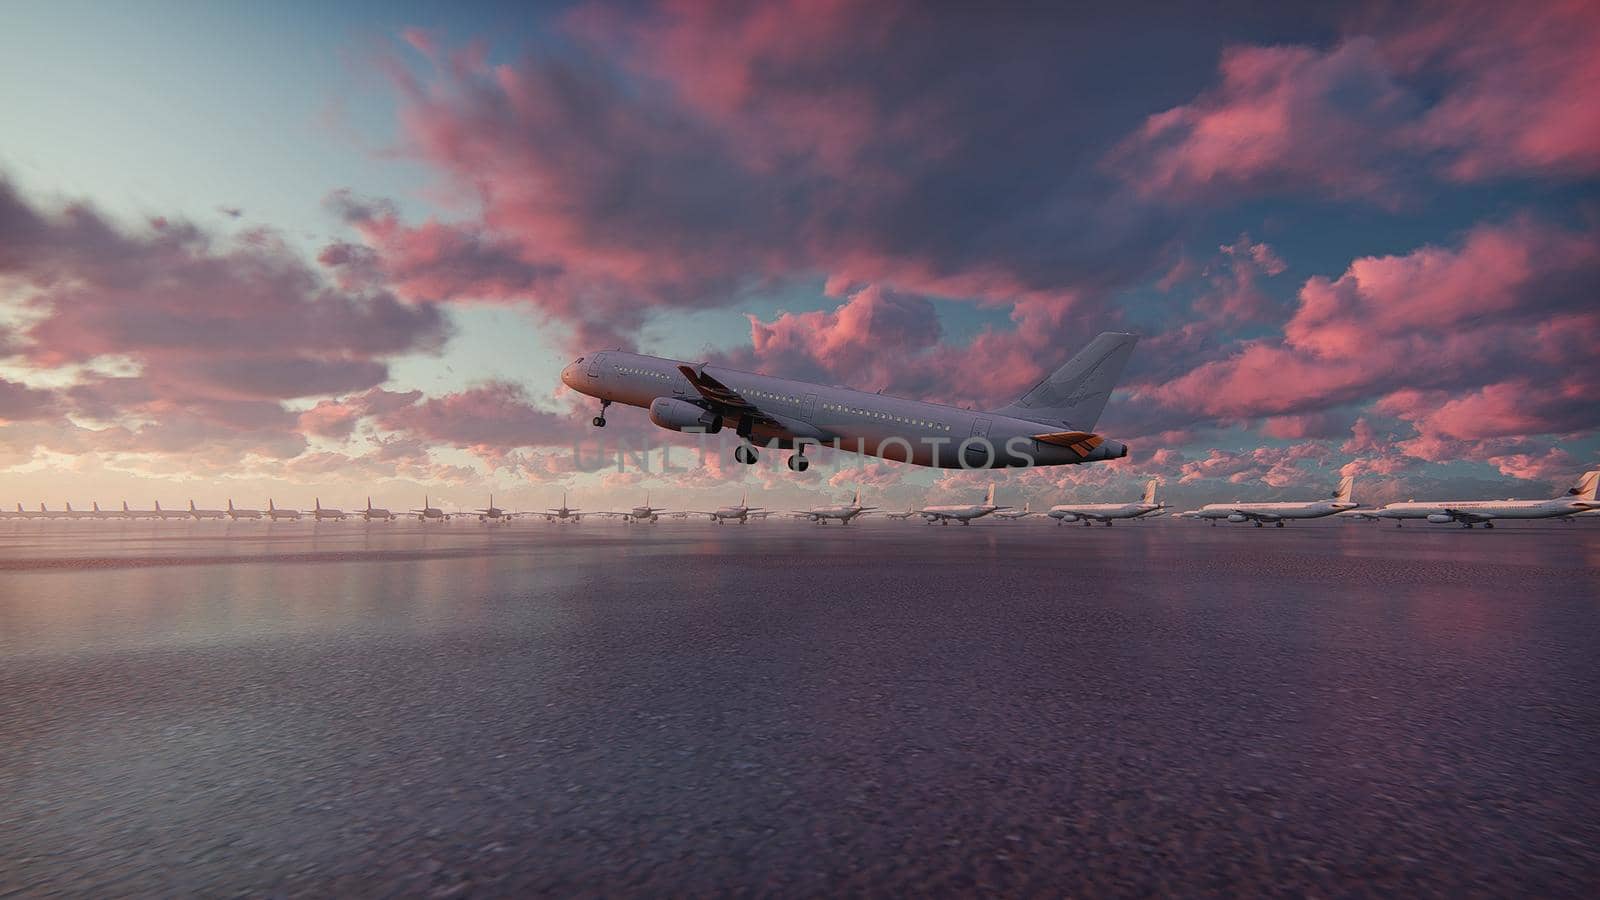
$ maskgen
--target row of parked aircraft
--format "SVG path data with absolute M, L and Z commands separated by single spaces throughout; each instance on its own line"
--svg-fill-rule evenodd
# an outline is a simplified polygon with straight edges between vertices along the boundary
M 1270 523 L 1280 528 L 1289 520 L 1339 516 L 1370 520 L 1393 520 L 1398 528 L 1407 520 L 1419 520 L 1434 524 L 1458 524 L 1469 529 L 1478 526 L 1493 528 L 1495 519 L 1543 519 L 1593 516 L 1600 512 L 1600 502 L 1596 502 L 1596 489 L 1600 479 L 1600 469 L 1584 473 L 1564 494 L 1545 500 L 1463 500 L 1419 501 L 1414 499 L 1365 509 L 1352 500 L 1353 478 L 1343 478 L 1329 500 L 1294 503 L 1219 503 L 1180 513 L 1178 517 L 1238 523 L 1252 523 L 1258 528 Z
M 13 510 L 0 510 L 0 519 L 93 519 L 100 520 L 177 519 L 200 520 L 297 520 L 308 517 L 319 521 L 357 518 L 369 521 L 390 521 L 405 518 L 415 518 L 420 521 L 447 521 L 456 516 L 476 517 L 482 521 L 505 520 L 521 514 L 508 512 L 495 506 L 491 494 L 489 506 L 463 512 L 451 513 L 433 505 L 425 495 L 424 507 L 398 511 L 373 506 L 369 496 L 365 508 L 350 511 L 321 505 L 317 497 L 311 510 L 279 507 L 270 497 L 266 509 L 237 507 L 229 498 L 225 509 L 200 508 L 190 499 L 187 509 L 163 508 L 158 500 L 151 509 L 133 509 L 124 501 L 119 509 L 102 509 L 96 500 L 88 510 L 74 509 L 69 501 L 63 510 L 50 510 L 42 502 L 37 510 L 25 510 L 20 502 Z
M 1596 494 L 1600 470 L 1586 472 L 1565 494 L 1548 500 L 1458 501 L 1406 501 L 1365 509 L 1353 499 L 1354 478 L 1345 476 L 1326 500 L 1214 503 L 1176 514 L 1180 518 L 1283 527 L 1288 521 L 1339 516 L 1373 520 L 1390 519 L 1401 527 L 1407 519 L 1493 528 L 1494 519 L 1535 519 L 1600 515 Z M 266 510 L 235 507 L 230 498 L 225 509 L 200 509 L 191 500 L 188 509 L 130 509 L 125 501 L 120 510 L 102 510 L 96 502 L 90 510 L 50 511 L 41 503 L 39 510 L 0 511 L 0 519 L 292 519 L 340 520 L 348 517 L 380 522 L 409 517 L 425 522 L 472 516 L 486 522 L 529 517 L 555 522 L 580 522 L 585 515 L 624 520 L 629 523 L 655 523 L 664 515 L 680 519 L 703 515 L 717 524 L 765 519 L 774 511 L 749 505 L 746 496 L 737 504 L 710 510 L 672 510 L 652 504 L 648 492 L 643 503 L 627 510 L 586 512 L 569 506 L 565 492 L 560 506 L 533 512 L 514 512 L 496 506 L 491 495 L 487 506 L 453 514 L 433 505 L 425 495 L 423 507 L 399 512 L 373 506 L 369 497 L 365 508 L 350 512 L 321 505 L 319 497 L 310 511 L 278 507 L 270 498 Z M 1157 517 L 1167 513 L 1167 505 L 1156 500 L 1157 480 L 1152 479 L 1138 501 L 1125 503 L 1065 503 L 1035 513 L 1027 503 L 1021 509 L 995 503 L 995 485 L 991 483 L 981 503 L 909 507 L 901 513 L 863 505 L 859 488 L 849 502 L 788 511 L 790 516 L 822 525 L 834 522 L 847 525 L 864 515 L 876 513 L 891 519 L 919 518 L 931 525 L 965 524 L 990 515 L 1003 520 L 1052 519 L 1059 524 L 1075 523 L 1112 525 L 1115 521 Z

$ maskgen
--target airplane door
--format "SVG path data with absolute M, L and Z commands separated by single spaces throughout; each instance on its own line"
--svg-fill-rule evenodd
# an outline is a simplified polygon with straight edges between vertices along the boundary
M 991 424 L 991 420 L 986 418 L 978 418 L 974 420 L 971 435 L 973 437 L 983 438 L 987 437 L 988 431 Z
M 597 354 L 592 358 L 587 374 L 591 377 L 598 377 L 606 354 L 602 352 Z
M 806 394 L 803 399 L 801 406 L 801 416 L 804 421 L 811 422 L 815 408 L 816 394 Z

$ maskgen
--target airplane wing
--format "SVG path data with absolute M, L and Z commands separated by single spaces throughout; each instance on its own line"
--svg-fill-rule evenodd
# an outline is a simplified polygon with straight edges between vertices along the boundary
M 1273 522 L 1278 521 L 1281 517 L 1275 514 L 1238 509 L 1233 509 L 1232 514 L 1243 516 L 1245 518 L 1252 521 Z
M 1444 512 L 1454 520 L 1459 522 L 1476 524 L 1492 521 L 1492 516 L 1449 508 L 1445 508 Z
M 770 425 L 779 425 L 777 421 L 773 419 L 737 392 L 703 371 L 703 366 L 700 370 L 688 365 L 679 365 L 679 370 L 703 398 L 709 402 L 720 413 L 751 416 L 755 421 Z

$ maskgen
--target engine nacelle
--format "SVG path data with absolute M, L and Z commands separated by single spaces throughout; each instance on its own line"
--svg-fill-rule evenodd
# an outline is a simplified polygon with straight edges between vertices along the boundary
M 1428 515 L 1426 519 L 1429 523 L 1438 524 L 1447 524 L 1453 521 L 1452 516 L 1437 513 Z
M 1227 516 L 1227 521 L 1234 523 L 1242 523 L 1248 520 L 1248 517 L 1238 513 L 1234 513 Z
M 658 397 L 650 404 L 649 415 L 652 422 L 660 427 L 676 431 L 682 431 L 687 429 L 716 434 L 721 428 L 721 417 L 699 406 L 681 399 L 665 397 Z
M 1076 514 L 1068 512 L 1062 512 L 1060 513 L 1052 513 L 1051 515 L 1065 522 L 1074 522 L 1078 520 L 1078 516 Z

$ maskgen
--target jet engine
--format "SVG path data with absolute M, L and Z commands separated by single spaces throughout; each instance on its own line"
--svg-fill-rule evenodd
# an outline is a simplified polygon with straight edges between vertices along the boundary
M 692 403 L 676 398 L 658 397 L 650 404 L 649 415 L 652 422 L 660 427 L 675 431 L 694 430 L 712 434 L 719 432 L 722 424 L 720 416 Z
M 1234 523 L 1242 523 L 1247 521 L 1247 517 L 1238 513 L 1234 513 L 1227 516 L 1227 521 Z
M 1426 519 L 1429 523 L 1438 524 L 1446 524 L 1453 521 L 1452 517 L 1446 514 L 1435 513 L 1427 516 Z
M 1073 513 L 1062 513 L 1055 516 L 1063 522 L 1073 522 L 1077 521 L 1079 517 Z

